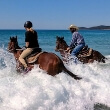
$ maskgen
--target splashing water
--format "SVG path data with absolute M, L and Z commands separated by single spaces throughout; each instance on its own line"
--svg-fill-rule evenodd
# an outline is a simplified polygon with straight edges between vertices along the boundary
M 77 81 L 72 78 L 63 72 L 62 72 L 54 77 L 51 76 L 46 74 L 46 72 L 40 69 L 39 69 L 38 65 L 35 65 L 34 69 L 27 74 L 25 75 L 16 73 L 15 67 L 16 63 L 12 54 L 7 52 L 4 48 L 0 48 L 0 110 L 57 110 L 94 110 L 94 105 L 99 103 L 107 106 L 108 110 L 110 109 L 110 97 L 109 99 L 110 93 L 110 56 L 107 56 L 108 60 L 105 64 L 98 63 L 96 62 L 92 64 L 65 64 L 66 67 L 75 74 L 82 77 L 82 80 Z

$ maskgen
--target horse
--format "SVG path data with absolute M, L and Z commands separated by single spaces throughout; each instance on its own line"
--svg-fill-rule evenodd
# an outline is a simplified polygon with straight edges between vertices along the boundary
M 90 48 L 87 47 L 89 46 L 85 46 L 77 55 L 78 60 L 83 63 L 94 63 L 92 62 L 96 61 L 100 62 L 105 63 L 106 58 L 99 52 Z M 64 61 L 67 62 L 68 62 L 67 59 L 68 57 L 66 56 L 70 56 L 70 54 L 72 50 L 71 49 L 70 53 L 69 53 L 65 50 L 69 47 L 64 39 L 64 37 L 60 37 L 56 36 L 56 46 L 55 51 L 60 52 L 61 56 L 62 56 Z
M 45 70 L 47 73 L 48 74 L 52 76 L 56 76 L 54 75 L 61 73 L 63 71 L 65 72 L 76 80 L 80 80 L 82 78 L 80 77 L 79 77 L 71 72 L 64 66 L 63 62 L 56 54 L 49 52 L 39 52 L 41 53 L 37 53 L 31 56 L 29 56 L 25 59 L 29 67 L 30 66 L 32 69 L 34 66 L 34 64 L 38 64 L 40 69 Z M 23 50 L 21 47 L 19 47 L 17 39 L 17 35 L 16 37 L 10 37 L 10 40 L 8 44 L 8 51 L 12 53 L 13 53 L 14 56 L 16 61 L 16 68 L 19 73 L 19 68 L 23 70 L 23 64 L 22 66 L 19 60 L 19 57 Z M 35 59 L 34 60 L 34 61 L 31 60 Z

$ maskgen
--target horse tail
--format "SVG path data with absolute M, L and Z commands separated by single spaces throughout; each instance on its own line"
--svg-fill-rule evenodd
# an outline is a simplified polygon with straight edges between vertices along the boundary
M 74 74 L 65 67 L 62 60 L 59 58 L 61 63 L 63 64 L 61 64 L 62 66 L 62 71 L 66 72 L 66 73 L 75 79 L 78 80 L 82 79 L 82 78 L 77 76 L 77 75 Z
M 77 80 L 79 80 L 83 78 L 79 77 L 71 72 L 64 66 L 63 71 L 64 69 L 64 72 L 68 73 L 70 76 Z

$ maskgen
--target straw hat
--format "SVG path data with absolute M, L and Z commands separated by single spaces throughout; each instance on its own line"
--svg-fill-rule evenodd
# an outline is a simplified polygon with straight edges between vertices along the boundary
M 68 29 L 72 29 L 71 28 L 78 30 L 79 28 L 78 27 L 74 25 L 70 25 Z

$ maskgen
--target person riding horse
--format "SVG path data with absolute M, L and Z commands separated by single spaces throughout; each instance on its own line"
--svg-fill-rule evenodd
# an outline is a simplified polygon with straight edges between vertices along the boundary
M 39 65 L 39 68 L 43 70 L 48 74 L 52 76 L 54 76 L 62 72 L 66 72 L 68 75 L 77 80 L 79 80 L 83 78 L 79 77 L 67 69 L 63 63 L 63 62 L 60 58 L 60 57 L 55 54 L 51 52 L 40 52 L 41 49 L 36 49 L 39 51 L 33 55 L 27 57 L 26 60 L 27 63 L 30 68 L 34 68 L 34 65 Z M 22 53 L 22 50 L 20 46 L 18 45 L 17 36 L 15 37 L 10 37 L 10 40 L 8 44 L 8 51 L 12 53 L 13 53 L 14 56 L 16 61 L 16 68 L 17 72 L 22 73 L 22 72 L 25 73 L 24 70 L 24 69 L 20 63 L 19 65 L 19 57 Z M 38 53 L 39 52 L 41 53 Z
M 76 56 L 85 45 L 85 42 L 83 36 L 81 34 L 79 34 L 79 32 L 77 32 L 79 28 L 76 26 L 75 25 L 70 25 L 69 29 L 71 31 L 72 34 L 72 40 L 71 40 L 70 46 L 67 49 L 66 51 L 69 51 L 70 50 L 73 49 L 71 53 L 71 57 L 73 57 L 75 63 L 77 63 L 77 57 Z M 74 49 L 73 48 L 74 48 Z
M 24 27 L 26 30 L 25 34 L 25 38 L 26 46 L 25 45 L 26 48 L 22 53 L 19 58 L 19 60 L 24 67 L 25 68 L 25 72 L 31 71 L 29 70 L 32 68 L 28 67 L 28 66 L 25 60 L 26 57 L 30 54 L 31 54 L 31 53 L 34 49 L 35 48 L 39 48 L 38 37 L 37 32 L 36 31 L 32 29 L 32 25 L 33 26 L 31 21 L 26 21 L 24 25 Z

